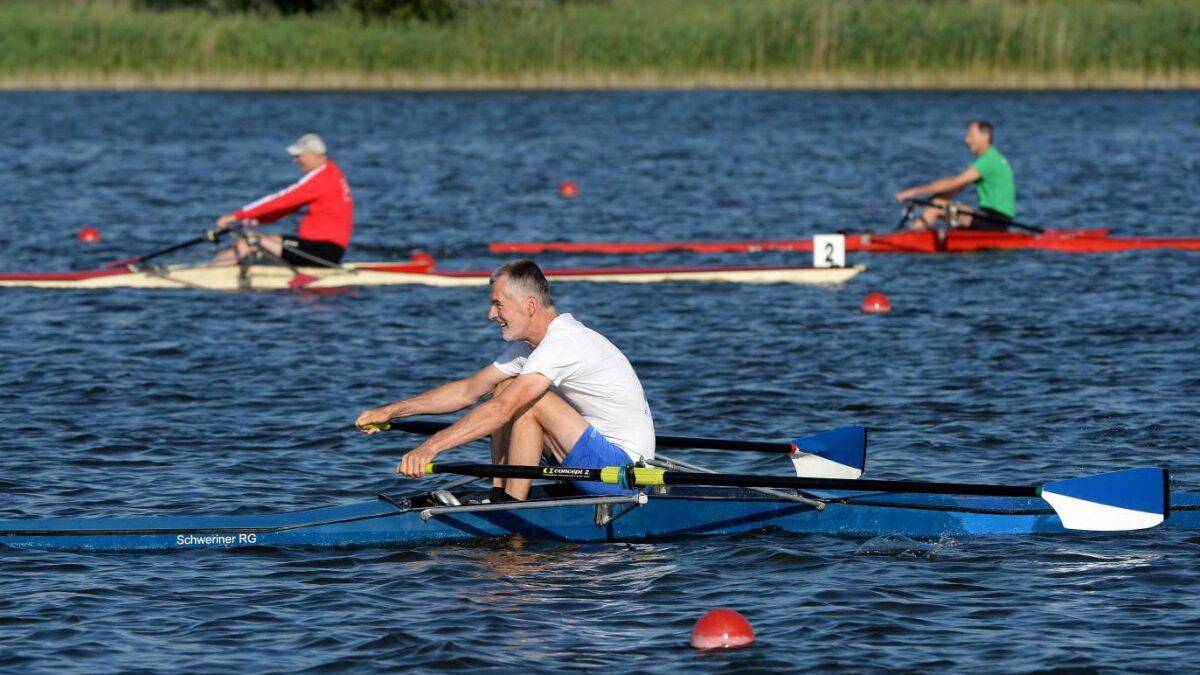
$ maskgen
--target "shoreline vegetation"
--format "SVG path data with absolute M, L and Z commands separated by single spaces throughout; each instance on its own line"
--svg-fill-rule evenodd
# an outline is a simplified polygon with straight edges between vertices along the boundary
M 309 0 L 313 12 L 237 11 L 217 9 L 221 0 L 177 0 L 157 10 L 144 0 L 5 0 L 0 3 L 0 89 L 366 90 L 806 89 L 1195 89 L 1200 81 L 1200 3 L 1189 0 L 430 0 L 452 7 L 451 16 L 428 20 L 393 15 L 367 16 L 346 0 Z

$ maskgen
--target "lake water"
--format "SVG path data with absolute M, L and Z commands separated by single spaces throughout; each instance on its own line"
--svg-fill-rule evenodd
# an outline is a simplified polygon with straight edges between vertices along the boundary
M 1200 166 L 1200 93 L 890 93 L 250 94 L 1 92 L 0 248 L 5 271 L 83 270 L 195 236 L 219 215 L 296 179 L 283 147 L 307 130 L 322 133 L 356 191 L 357 229 L 349 259 L 390 259 L 423 248 L 448 269 L 492 267 L 485 243 L 495 240 L 801 238 L 820 231 L 895 227 L 897 189 L 961 170 L 970 159 L 961 138 L 970 118 L 989 117 L 1017 174 L 1020 220 L 1056 227 L 1110 227 L 1124 234 L 1195 235 Z M 1130 534 L 922 541 L 766 534 L 669 542 L 579 546 L 527 541 L 355 550 L 182 551 L 149 555 L 0 551 L 0 669 L 21 673 L 425 671 L 744 672 L 822 670 L 1174 672 L 1200 654 L 1200 534 L 1156 529 Z M 871 428 L 870 477 L 1028 483 L 1132 466 L 1170 464 L 1174 490 L 1200 490 L 1200 259 L 1195 252 L 1156 251 L 1074 256 L 1037 251 L 952 257 L 861 256 L 869 271 L 842 288 L 712 285 L 560 285 L 557 304 L 621 345 L 641 375 L 660 433 L 777 441 L 853 422 Z M 484 290 L 390 287 L 321 294 L 220 294 L 186 291 L 0 292 L 0 518 L 274 512 L 356 501 L 412 487 L 390 471 L 417 439 L 399 434 L 366 438 L 351 428 L 358 411 L 473 372 L 503 350 Z M 756 627 L 758 643 L 743 651 L 700 655 L 686 645 L 693 622 L 709 608 L 740 609 Z M 677 457 L 727 471 L 786 474 L 778 459 L 682 450 Z M 643 264 L 805 263 L 808 255 L 695 256 L 677 253 L 637 258 Z M 858 303 L 871 290 L 885 291 L 896 309 L 887 316 L 864 316 Z M 628 264 L 630 259 L 544 255 L 545 266 Z M 86 224 L 101 228 L 103 242 L 81 245 L 73 235 Z M 565 179 L 579 183 L 580 198 L 560 200 L 554 190 Z M 478 444 L 444 457 L 466 462 L 487 457 Z

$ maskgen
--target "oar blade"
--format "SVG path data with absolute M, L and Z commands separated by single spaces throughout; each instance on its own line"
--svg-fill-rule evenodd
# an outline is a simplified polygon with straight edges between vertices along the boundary
M 792 441 L 793 451 L 790 455 L 798 477 L 852 479 L 857 479 L 862 475 L 865 469 L 867 442 L 867 432 L 865 427 L 858 425 L 852 425 L 831 430 Z
M 1169 475 L 1167 469 L 1150 467 L 1124 470 L 1086 477 L 1047 483 L 1040 488 L 1040 496 L 1052 506 L 1058 514 L 1064 527 L 1068 529 L 1099 531 L 1118 531 L 1150 528 L 1163 523 L 1169 512 Z

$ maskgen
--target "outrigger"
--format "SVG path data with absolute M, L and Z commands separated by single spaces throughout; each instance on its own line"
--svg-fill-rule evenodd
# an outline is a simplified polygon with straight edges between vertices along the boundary
M 385 494 L 361 503 L 278 514 L 227 516 L 32 519 L 0 521 L 0 544 L 16 548 L 102 551 L 166 550 L 192 548 L 403 546 L 518 536 L 548 542 L 640 541 L 764 531 L 831 534 L 858 537 L 895 534 L 918 537 L 1059 534 L 1072 530 L 1107 531 L 1142 529 L 1165 523 L 1170 527 L 1200 529 L 1200 495 L 1180 495 L 1171 505 L 1166 468 L 1141 468 L 1026 486 L 859 480 L 866 458 L 866 431 L 861 427 L 846 427 L 783 444 L 744 444 L 735 440 L 660 438 L 660 447 L 713 447 L 783 453 L 792 458 L 797 477 L 720 474 L 661 456 L 650 465 L 588 469 L 478 465 L 428 465 L 429 473 L 465 474 L 470 477 L 431 491 Z M 552 483 L 536 485 L 528 502 L 483 503 L 484 491 L 466 488 L 477 476 L 548 478 Z M 578 496 L 563 482 L 577 480 L 595 480 L 627 486 L 632 493 L 608 496 Z

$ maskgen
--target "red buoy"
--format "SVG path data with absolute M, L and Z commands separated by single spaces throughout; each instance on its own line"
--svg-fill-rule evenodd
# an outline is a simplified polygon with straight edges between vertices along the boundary
M 435 258 L 430 254 L 423 251 L 416 251 L 410 257 L 410 263 L 420 265 L 425 265 L 432 269 L 435 264 Z
M 559 196 L 565 198 L 573 198 L 578 196 L 579 190 L 576 183 L 568 180 L 560 184 L 558 191 Z
M 96 227 L 87 226 L 80 230 L 77 235 L 78 240 L 85 243 L 93 243 L 101 241 L 101 233 Z
M 698 620 L 692 632 L 691 644 L 694 648 L 702 650 L 745 647 L 755 640 L 753 629 L 745 617 L 735 610 L 724 608 L 710 610 Z
M 890 302 L 886 295 L 880 292 L 871 292 L 863 300 L 861 306 L 861 312 L 871 314 L 879 314 L 891 312 L 891 307 Z

